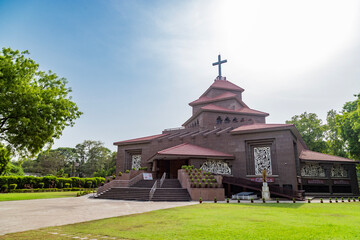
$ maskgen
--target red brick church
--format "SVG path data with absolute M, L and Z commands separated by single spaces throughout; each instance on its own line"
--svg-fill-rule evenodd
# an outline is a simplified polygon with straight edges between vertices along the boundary
M 244 89 L 238 86 L 221 76 L 221 64 L 227 61 L 221 61 L 219 55 L 219 61 L 213 65 L 219 65 L 219 75 L 206 91 L 197 99 L 189 103 L 193 110 L 190 118 L 183 123 L 182 127 L 175 129 L 168 129 L 157 135 L 116 142 L 113 144 L 117 146 L 117 172 L 146 167 L 152 171 L 158 179 L 165 173 L 169 179 L 178 178 L 178 170 L 183 165 L 193 165 L 197 168 L 216 174 L 224 175 L 223 182 L 228 195 L 235 192 L 246 190 L 247 184 L 260 182 L 263 169 L 267 171 L 268 181 L 270 186 L 297 191 L 303 191 L 307 194 L 336 195 L 358 195 L 359 191 L 354 160 L 333 156 L 311 151 L 307 147 L 294 125 L 288 124 L 266 124 L 266 118 L 269 114 L 249 107 L 243 100 Z M 242 185 L 234 184 L 242 181 Z M 235 181 L 228 179 L 242 179 Z

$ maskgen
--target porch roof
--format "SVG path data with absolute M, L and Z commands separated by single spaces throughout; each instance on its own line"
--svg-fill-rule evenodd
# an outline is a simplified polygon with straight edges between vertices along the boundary
M 308 161 L 327 161 L 344 162 L 357 163 L 359 162 L 351 159 L 336 156 L 320 153 L 308 150 L 302 150 L 302 151 L 299 157 L 301 160 Z
M 234 155 L 229 154 L 218 151 L 211 149 L 202 147 L 187 143 L 183 143 L 157 152 L 154 156 L 149 159 L 148 161 L 152 161 L 155 159 L 171 159 L 188 158 L 192 157 L 203 158 L 209 158 L 220 159 L 218 158 L 227 159 L 234 159 Z

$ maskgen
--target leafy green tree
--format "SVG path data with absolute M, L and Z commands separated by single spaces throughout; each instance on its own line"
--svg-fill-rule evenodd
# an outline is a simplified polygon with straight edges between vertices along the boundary
M 59 78 L 55 73 L 39 71 L 39 65 L 33 60 L 26 57 L 27 51 L 21 52 L 4 47 L 0 53 L 0 147 L 0 166 L 3 166 L 9 158 L 8 152 L 16 153 L 22 156 L 34 155 L 38 153 L 47 145 L 51 145 L 55 139 L 60 137 L 65 127 L 74 125 L 74 120 L 80 117 L 81 113 L 75 103 L 71 101 L 70 93 L 71 89 L 66 87 L 67 81 L 63 78 Z M 0 175 L 3 171 L 3 167 L 0 167 Z
M 102 142 L 98 141 L 85 140 L 83 143 L 76 145 L 75 150 L 76 148 L 77 162 L 80 164 L 77 170 L 80 177 L 91 177 L 95 171 L 96 172 L 106 169 L 108 161 L 111 160 L 112 152 L 108 148 L 104 147 Z
M 327 114 L 327 126 L 326 124 L 327 129 L 326 133 L 327 147 L 327 153 L 332 155 L 344 157 L 349 157 L 348 151 L 347 151 L 345 142 L 341 135 L 341 132 L 339 123 L 336 119 L 337 113 L 335 110 L 330 110 Z
M 318 116 L 314 113 L 309 113 L 305 112 L 301 114 L 293 116 L 290 120 L 286 121 L 287 124 L 294 124 L 298 130 L 309 149 L 313 151 L 327 153 L 327 145 L 325 140 L 325 136 L 326 126 L 322 124 L 322 120 L 318 118 Z
M 336 116 L 336 121 L 339 126 L 340 130 L 341 137 L 344 139 L 346 147 L 349 152 L 351 157 L 355 159 L 360 160 L 360 94 L 356 94 L 358 95 L 353 95 L 358 98 L 354 101 L 346 102 L 343 108 L 341 113 Z
M 8 176 L 24 176 L 24 172 L 22 167 L 21 165 L 21 161 L 16 161 L 18 162 L 9 162 L 7 165 L 3 175 Z

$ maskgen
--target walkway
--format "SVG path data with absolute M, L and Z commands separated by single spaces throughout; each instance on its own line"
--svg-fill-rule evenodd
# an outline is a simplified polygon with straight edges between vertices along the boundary
M 116 200 L 96 199 L 88 198 L 88 195 L 76 198 L 67 198 L 45 199 L 14 201 L 6 201 L 0 202 L 0 235 L 17 232 L 36 229 L 45 227 L 56 226 L 75 223 L 118 216 L 140 213 L 161 209 L 197 204 L 197 202 L 148 202 L 128 201 Z

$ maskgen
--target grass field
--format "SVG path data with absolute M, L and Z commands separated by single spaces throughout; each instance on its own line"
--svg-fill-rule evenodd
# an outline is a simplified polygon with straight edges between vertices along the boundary
M 293 240 L 298 239 L 360 239 L 360 203 L 319 204 L 214 204 L 205 204 L 155 211 L 147 213 L 93 221 L 75 224 L 5 235 L 1 239 L 69 239 L 74 237 L 92 239 L 99 239 L 109 237 L 116 239 L 289 239 Z
M 28 193 L 5 193 L 0 194 L 0 201 L 6 201 L 25 200 L 36 199 L 55 198 L 74 197 L 76 196 L 77 192 L 73 191 L 74 192 L 48 192 Z

